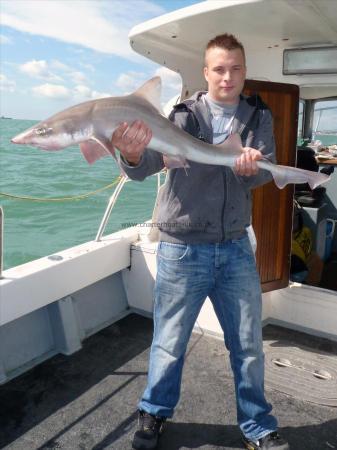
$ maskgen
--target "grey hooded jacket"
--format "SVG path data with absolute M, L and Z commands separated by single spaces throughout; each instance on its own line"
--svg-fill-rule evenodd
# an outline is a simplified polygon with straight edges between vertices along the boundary
M 169 170 L 164 187 L 161 191 L 158 206 L 157 225 L 160 229 L 160 240 L 176 243 L 215 243 L 242 237 L 251 220 L 251 189 L 269 182 L 272 178 L 270 172 L 260 169 L 257 175 L 246 177 L 236 175 L 231 168 L 223 166 L 204 164 L 188 161 L 190 166 L 186 171 L 182 168 Z M 270 161 L 275 162 L 275 147 L 271 112 L 256 94 L 250 97 L 241 95 L 239 105 L 234 119 L 232 133 L 238 132 L 241 136 L 243 145 L 259 149 Z M 213 134 L 210 115 L 201 97 L 206 92 L 198 92 L 189 99 L 175 106 L 170 116 L 171 121 L 192 135 L 209 143 L 213 143 Z M 163 154 L 146 148 L 138 165 L 132 167 L 121 156 L 120 161 L 122 168 L 131 179 L 141 181 L 146 177 L 159 171 L 164 167 Z

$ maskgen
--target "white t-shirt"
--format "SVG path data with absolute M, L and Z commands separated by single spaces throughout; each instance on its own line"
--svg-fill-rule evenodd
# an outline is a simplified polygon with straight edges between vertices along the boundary
M 233 122 L 238 105 L 238 103 L 234 105 L 226 105 L 220 102 L 215 101 L 211 99 L 209 93 L 206 93 L 202 98 L 210 113 L 212 117 L 211 121 L 213 130 L 213 144 L 219 144 L 223 142 L 228 136 L 232 131 Z

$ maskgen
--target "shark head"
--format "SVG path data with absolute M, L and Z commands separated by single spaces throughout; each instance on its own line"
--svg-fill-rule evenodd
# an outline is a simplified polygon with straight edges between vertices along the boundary
M 98 155 L 102 156 L 111 152 L 109 140 L 106 135 L 106 130 L 110 130 L 111 134 L 113 130 L 121 121 L 120 117 L 114 116 L 114 105 L 116 101 L 113 97 L 106 99 L 98 99 L 85 102 L 71 107 L 54 115 L 22 132 L 11 139 L 12 144 L 27 145 L 36 147 L 46 150 L 54 151 L 63 149 L 71 145 L 84 143 L 88 141 L 93 141 L 97 143 L 106 151 L 97 153 L 97 146 L 91 142 L 91 146 L 83 145 L 80 150 L 85 149 L 86 154 L 86 158 L 92 162 L 92 156 L 88 157 L 89 152 L 93 152 Z M 163 114 L 161 108 L 160 101 L 161 81 L 160 77 L 154 77 L 143 85 L 132 94 L 124 96 L 124 101 L 128 103 L 129 109 L 142 108 L 147 108 L 150 106 L 159 113 Z M 118 103 L 122 97 L 116 97 Z
M 12 138 L 11 142 L 15 144 L 29 145 L 49 150 L 57 150 L 65 148 L 66 146 L 70 144 L 69 139 L 66 133 L 60 132 L 60 126 L 56 123 L 45 121 L 37 124 Z
M 12 138 L 11 142 L 15 144 L 34 146 L 45 150 L 58 151 L 76 143 L 77 142 L 82 139 L 83 130 L 77 128 L 69 116 L 64 118 L 54 116 L 51 118 L 41 122 L 35 125 Z
M 43 147 L 47 147 L 51 140 L 53 136 L 53 128 L 46 123 L 40 123 L 36 125 L 15 136 L 15 137 L 11 139 L 11 142 L 15 144 L 30 145 L 43 148 Z

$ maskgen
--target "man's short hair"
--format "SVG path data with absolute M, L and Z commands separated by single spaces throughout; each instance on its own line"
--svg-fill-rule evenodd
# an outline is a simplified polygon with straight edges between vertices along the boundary
M 207 61 L 206 59 L 207 51 L 212 48 L 221 48 L 226 50 L 230 50 L 239 49 L 242 51 L 244 59 L 245 61 L 245 53 L 244 48 L 242 44 L 234 35 L 226 33 L 219 35 L 209 41 L 206 47 L 205 52 L 205 66 L 207 66 Z

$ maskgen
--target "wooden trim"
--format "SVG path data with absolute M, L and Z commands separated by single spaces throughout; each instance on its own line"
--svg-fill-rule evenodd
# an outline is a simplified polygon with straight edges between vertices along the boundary
M 255 91 L 255 89 L 258 94 L 261 91 L 277 92 L 288 93 L 293 93 L 299 95 L 299 86 L 295 84 L 282 83 L 266 81 L 259 80 L 245 79 L 244 92 L 246 95 L 248 90 Z M 251 95 L 252 91 L 247 95 Z
M 253 195 L 253 226 L 256 234 L 258 245 L 256 258 L 263 292 L 282 288 L 289 285 L 289 279 L 292 232 L 293 198 L 294 188 L 290 185 L 280 191 L 272 182 L 254 190 Z M 279 164 L 295 166 L 296 156 L 298 111 L 299 99 L 299 87 L 295 85 L 254 80 L 246 80 L 244 94 L 251 95 L 257 93 L 272 111 L 274 123 L 274 132 L 276 147 L 276 156 Z

